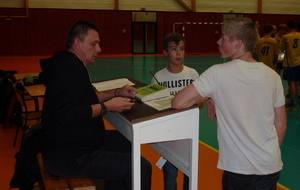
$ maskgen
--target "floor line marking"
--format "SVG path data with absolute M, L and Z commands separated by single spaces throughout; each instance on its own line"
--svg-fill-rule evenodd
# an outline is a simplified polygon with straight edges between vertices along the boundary
M 299 119 L 300 119 L 300 117 L 298 116 L 293 115 L 289 114 L 286 115 L 292 117 Z
M 281 145 L 287 148 L 296 152 L 300 153 L 300 151 L 296 149 L 292 148 L 290 148 L 290 147 L 283 144 Z

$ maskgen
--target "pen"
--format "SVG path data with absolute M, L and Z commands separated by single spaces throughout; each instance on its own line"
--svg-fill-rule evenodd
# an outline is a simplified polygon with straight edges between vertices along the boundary
M 159 82 L 152 72 L 151 73 L 151 69 L 150 71 L 151 75 L 153 76 L 157 83 L 158 85 L 159 83 Z

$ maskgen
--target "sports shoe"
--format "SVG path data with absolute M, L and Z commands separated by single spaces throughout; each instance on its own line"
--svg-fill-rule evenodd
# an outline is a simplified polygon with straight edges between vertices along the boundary
M 290 100 L 286 100 L 285 104 L 285 108 L 286 107 L 290 106 Z
M 297 106 L 293 106 L 287 105 L 286 107 L 286 111 L 297 111 Z

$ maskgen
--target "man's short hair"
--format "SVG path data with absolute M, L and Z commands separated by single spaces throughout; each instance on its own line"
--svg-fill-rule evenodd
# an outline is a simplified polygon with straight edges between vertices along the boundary
M 68 49 L 72 47 L 75 38 L 79 38 L 81 40 L 79 41 L 84 41 L 85 38 L 87 34 L 88 30 L 94 30 L 98 32 L 99 32 L 99 28 L 93 24 L 89 22 L 85 21 L 77 21 L 71 26 L 68 32 L 66 40 L 66 46 Z
M 278 29 L 278 30 L 287 29 L 287 28 L 286 24 L 279 24 Z
M 243 41 L 243 42 L 245 49 L 243 50 L 253 52 L 254 49 L 260 37 L 259 36 L 256 24 L 250 19 L 246 17 L 236 17 L 238 18 L 224 19 L 222 27 L 223 33 L 228 36 L 230 41 L 239 40 Z
M 174 42 L 177 46 L 181 40 L 182 41 L 183 41 L 185 45 L 186 43 L 185 39 L 181 34 L 177 33 L 171 33 L 167 35 L 166 35 L 163 41 L 163 48 L 166 52 L 168 50 L 168 46 L 169 42 Z
M 295 20 L 289 20 L 287 23 L 287 27 L 289 27 L 291 29 L 295 29 L 296 25 L 296 24 Z
M 265 34 L 269 34 L 273 29 L 273 25 L 269 24 L 265 24 L 264 28 L 264 32 Z

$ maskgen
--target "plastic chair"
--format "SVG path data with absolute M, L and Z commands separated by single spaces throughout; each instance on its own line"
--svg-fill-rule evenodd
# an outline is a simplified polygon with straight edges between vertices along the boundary
M 22 118 L 22 126 L 18 126 L 17 127 L 14 142 L 13 146 L 17 145 L 16 144 L 17 139 L 19 131 L 19 128 L 22 127 L 23 130 L 22 139 L 23 140 L 24 135 L 27 130 L 29 127 L 36 124 L 41 121 L 42 111 L 37 110 L 33 111 L 29 111 L 24 97 L 24 93 L 16 89 L 15 88 L 15 92 L 17 100 L 20 104 L 22 109 L 21 108 L 20 113 L 17 114 Z

